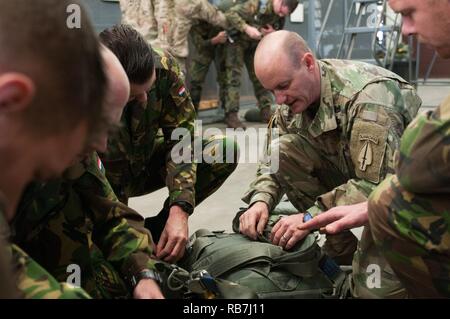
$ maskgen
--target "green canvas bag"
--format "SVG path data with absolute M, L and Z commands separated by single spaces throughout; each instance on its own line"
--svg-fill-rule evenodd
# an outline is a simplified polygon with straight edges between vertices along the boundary
M 280 247 L 272 244 L 267 239 L 273 226 L 282 216 L 272 215 L 262 236 L 259 237 L 258 241 L 254 241 L 241 234 L 235 233 L 226 233 L 222 231 L 211 231 L 203 229 L 197 231 L 191 236 L 186 255 L 179 265 L 189 272 L 204 271 L 213 278 L 225 280 L 250 289 L 259 298 L 341 298 L 345 290 L 346 276 L 332 260 L 322 254 L 321 250 L 316 241 L 316 237 L 312 234 L 307 236 L 288 252 Z M 236 216 L 233 222 L 233 230 L 237 231 L 239 227 L 239 216 L 246 210 L 242 210 Z

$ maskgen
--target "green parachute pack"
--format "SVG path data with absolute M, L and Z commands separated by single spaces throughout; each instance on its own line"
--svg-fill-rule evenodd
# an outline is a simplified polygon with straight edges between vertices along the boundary
M 323 254 L 316 241 L 315 235 L 310 234 L 289 251 L 285 251 L 281 247 L 271 244 L 267 239 L 273 226 L 282 216 L 272 215 L 262 236 L 256 242 L 237 232 L 239 228 L 239 216 L 246 210 L 242 210 L 235 217 L 233 223 L 233 230 L 237 233 L 226 233 L 222 231 L 211 231 L 203 229 L 197 231 L 191 236 L 185 256 L 178 266 L 172 265 L 172 276 L 166 276 L 168 283 L 162 293 L 171 294 L 175 291 L 184 294 L 178 297 L 195 296 L 205 298 L 244 299 L 258 298 L 262 299 L 287 298 L 317 299 L 330 298 L 344 298 L 348 291 L 348 277 L 333 260 Z

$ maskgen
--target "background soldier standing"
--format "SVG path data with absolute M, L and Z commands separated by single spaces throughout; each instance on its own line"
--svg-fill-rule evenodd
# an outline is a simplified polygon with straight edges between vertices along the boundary
M 193 57 L 189 73 L 190 77 L 190 91 L 193 104 L 196 110 L 198 110 L 201 99 L 202 87 L 208 72 L 210 64 L 214 62 L 217 74 L 217 80 L 219 87 L 219 99 L 223 108 L 224 102 L 224 97 L 226 90 L 225 84 L 224 63 L 225 62 L 223 49 L 223 45 L 228 39 L 227 33 L 219 28 L 216 28 L 205 22 L 200 22 L 193 26 L 190 33 L 192 43 L 196 50 L 196 55 Z
M 237 35 L 234 31 L 233 39 L 234 43 L 225 43 L 225 53 L 226 85 L 227 91 L 225 103 L 225 122 L 228 127 L 235 128 L 244 127 L 238 116 L 240 101 L 240 93 L 242 72 L 245 64 L 257 98 L 262 120 L 267 123 L 270 118 L 271 108 L 273 101 L 273 95 L 261 85 L 255 74 L 253 60 L 257 44 L 261 37 L 274 31 L 273 25 L 277 24 L 286 15 L 294 11 L 298 4 L 298 0 L 249 0 L 247 1 L 239 1 L 231 7 L 226 6 L 237 2 L 226 1 L 219 7 L 226 13 L 226 17 L 231 28 L 238 31 Z

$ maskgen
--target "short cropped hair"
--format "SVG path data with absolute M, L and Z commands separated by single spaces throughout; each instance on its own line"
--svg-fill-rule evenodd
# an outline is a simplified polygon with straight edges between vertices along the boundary
M 289 8 L 289 12 L 292 13 L 297 7 L 299 3 L 299 0 L 283 0 L 283 5 L 287 6 Z
M 131 83 L 139 84 L 143 84 L 151 78 L 155 66 L 152 48 L 136 30 L 130 26 L 125 24 L 120 24 L 107 29 L 101 32 L 100 35 L 101 42 L 115 54 L 121 63 Z
M 21 0 L 8 1 L 0 1 L 0 73 L 13 72 L 21 73 L 31 78 L 36 86 L 36 91 L 30 107 L 26 109 L 25 118 L 29 127 L 36 134 L 47 135 L 71 130 L 82 121 L 87 120 L 91 132 L 101 117 L 103 100 L 106 89 L 107 81 L 100 52 L 99 42 L 86 11 L 79 0 L 41 0 L 37 1 Z M 81 23 L 79 28 L 69 28 L 70 16 L 74 7 L 80 13 L 79 18 Z

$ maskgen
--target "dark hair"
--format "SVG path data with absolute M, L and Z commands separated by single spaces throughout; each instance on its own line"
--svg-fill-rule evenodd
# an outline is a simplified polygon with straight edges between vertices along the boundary
M 84 120 L 88 120 L 89 126 L 92 130 L 101 118 L 107 79 L 103 67 L 103 61 L 100 53 L 99 42 L 87 14 L 79 0 L 41 0 L 37 1 L 21 0 L 0 1 L 0 72 L 19 72 L 31 77 L 36 87 L 35 96 L 25 114 L 25 119 L 36 134 L 51 134 L 68 131 Z M 80 13 L 80 28 L 70 28 L 68 22 L 72 13 L 71 8 Z
M 299 0 L 283 0 L 283 5 L 285 5 L 289 8 L 289 12 L 292 13 L 297 7 L 299 3 Z
M 152 48 L 138 32 L 130 26 L 125 24 L 120 24 L 107 29 L 101 32 L 100 35 L 101 42 L 111 50 L 117 57 L 121 63 L 131 83 L 142 84 L 148 81 L 152 76 L 154 68 L 154 60 Z

